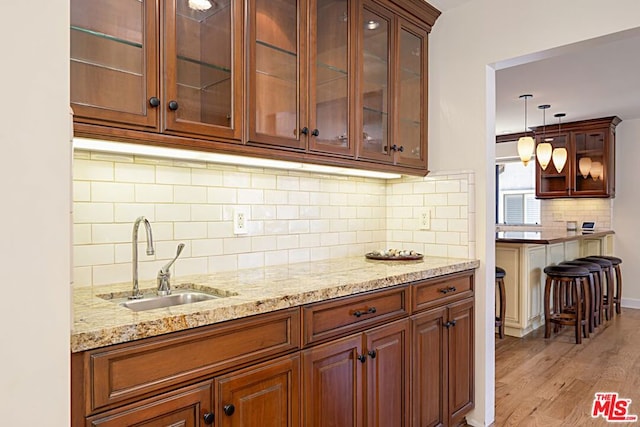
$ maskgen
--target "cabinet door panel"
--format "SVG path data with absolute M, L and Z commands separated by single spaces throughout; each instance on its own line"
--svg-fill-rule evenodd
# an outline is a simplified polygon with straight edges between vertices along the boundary
M 87 425 L 93 427 L 117 427 L 126 426 L 153 427 L 194 427 L 204 425 L 201 421 L 206 413 L 212 410 L 213 397 L 211 380 L 207 382 L 188 387 L 150 399 L 116 410 L 87 419 Z
M 447 312 L 445 307 L 431 310 L 412 317 L 412 375 L 412 410 L 413 426 L 425 427 L 430 426 L 441 426 L 446 424 L 447 418 L 447 398 L 448 394 L 447 379 L 448 361 L 446 357 L 447 351 L 447 341 L 445 325 Z
M 154 1 L 114 0 L 103 1 L 93 0 L 72 0 L 71 5 L 70 62 L 71 101 L 75 116 L 78 120 L 103 121 L 119 126 L 129 125 L 156 128 L 158 123 L 158 110 L 149 104 L 150 97 L 159 97 L 156 35 L 157 29 L 156 6 Z
M 473 344 L 474 330 L 474 318 L 473 300 L 469 299 L 449 306 L 449 322 L 456 324 L 447 329 L 449 334 L 449 394 L 449 425 L 457 425 L 467 411 L 474 407 L 474 383 L 473 379 L 474 369 L 474 348 Z
M 569 133 L 564 134 L 546 134 L 536 137 L 537 144 L 544 142 L 547 138 L 551 139 L 553 148 L 566 148 L 568 152 L 567 162 L 559 173 L 553 162 L 549 163 L 545 170 L 542 169 L 537 161 L 536 163 L 537 172 L 536 189 L 536 196 L 553 197 L 569 196 L 572 183 L 571 179 L 573 166 L 571 161 L 572 151 L 569 141 L 570 137 Z
M 165 83 L 166 87 L 163 109 L 166 115 L 165 129 L 205 135 L 239 139 L 241 135 L 242 89 L 241 35 L 242 9 L 241 2 L 236 0 L 225 0 L 213 2 L 209 9 L 195 9 L 188 0 L 170 0 L 165 3 Z M 170 101 L 177 103 L 177 107 L 170 105 Z
M 427 106 L 426 81 L 427 57 L 427 33 L 419 28 L 400 19 L 400 30 L 398 56 L 397 64 L 399 69 L 396 73 L 398 82 L 397 99 L 397 127 L 395 144 L 401 147 L 396 152 L 397 158 L 396 163 L 421 167 L 426 167 L 427 162 L 426 141 Z
M 248 95 L 249 109 L 249 141 L 293 148 L 303 148 L 307 141 L 300 136 L 301 118 L 306 122 L 305 112 L 302 108 L 306 99 L 302 94 L 306 93 L 305 69 L 302 65 L 306 59 L 304 55 L 304 42 L 300 37 L 301 28 L 304 28 L 305 22 L 301 17 L 305 17 L 305 2 L 293 0 L 250 0 L 249 5 L 249 91 Z
M 216 388 L 218 392 L 217 425 L 224 427 L 299 427 L 300 412 L 299 407 L 300 356 L 287 357 L 221 377 L 216 380 Z M 224 410 L 232 404 L 236 411 L 229 415 Z
M 349 114 L 351 62 L 350 58 L 349 33 L 354 17 L 352 3 L 345 0 L 315 0 L 310 3 L 315 10 L 315 15 L 311 14 L 310 27 L 310 66 L 310 120 L 309 127 L 313 130 L 317 129 L 317 135 L 309 136 L 309 146 L 310 150 L 343 154 L 354 154 L 354 145 L 350 137 Z
M 303 426 L 308 427 L 362 427 L 362 368 L 357 357 L 362 355 L 362 342 L 361 334 L 309 349 L 303 352 L 304 380 L 303 398 L 304 402 L 304 415 Z
M 368 358 L 366 363 L 367 377 L 367 413 L 366 426 L 390 426 L 399 427 L 408 426 L 409 414 L 409 323 L 408 318 L 370 331 L 365 333 L 366 344 L 365 348 Z
M 361 65 L 361 77 L 359 85 L 361 101 L 362 127 L 362 143 L 360 153 L 361 157 L 387 162 L 391 161 L 389 147 L 391 136 L 391 113 L 394 93 L 392 84 L 394 76 L 394 70 L 390 65 L 392 61 L 391 43 L 394 28 L 393 23 L 393 18 L 389 12 L 368 1 L 363 8 L 362 15 L 363 19 Z
M 576 132 L 573 134 L 574 156 L 574 164 L 579 165 L 580 159 L 585 158 L 590 165 L 586 176 L 581 174 L 578 166 L 572 178 L 574 194 L 577 196 L 582 195 L 584 196 L 606 194 L 606 183 L 608 171 L 604 165 L 608 164 L 607 152 L 605 146 L 605 131 L 595 131 L 593 132 Z

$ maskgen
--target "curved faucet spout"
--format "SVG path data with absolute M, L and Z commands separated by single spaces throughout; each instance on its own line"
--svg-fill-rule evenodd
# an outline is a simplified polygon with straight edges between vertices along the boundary
M 133 287 L 132 294 L 128 299 L 138 299 L 143 297 L 139 290 L 138 279 L 138 230 L 141 222 L 144 224 L 146 232 L 147 246 L 146 251 L 147 255 L 153 255 L 155 252 L 153 245 L 152 229 L 150 223 L 144 216 L 140 216 L 136 220 L 133 227 L 132 238 L 132 275 Z

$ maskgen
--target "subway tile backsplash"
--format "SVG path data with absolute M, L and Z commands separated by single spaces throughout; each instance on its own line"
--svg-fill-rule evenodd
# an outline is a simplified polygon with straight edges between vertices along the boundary
M 473 175 L 469 173 L 432 173 L 428 178 L 410 177 L 390 181 L 183 161 L 76 151 L 74 161 L 74 283 L 77 287 L 131 281 L 132 226 L 136 218 L 143 215 L 151 222 L 156 254 L 147 257 L 144 231 L 139 232 L 139 278 L 154 279 L 159 268 L 175 254 L 178 243 L 183 242 L 187 245 L 174 266 L 174 276 L 205 273 L 360 255 L 379 248 L 394 247 L 410 248 L 429 256 L 474 257 L 475 239 L 471 230 L 475 214 L 473 203 Z M 234 235 L 232 215 L 237 208 L 248 214 L 248 235 Z M 419 230 L 418 215 L 427 208 L 431 213 L 431 230 Z

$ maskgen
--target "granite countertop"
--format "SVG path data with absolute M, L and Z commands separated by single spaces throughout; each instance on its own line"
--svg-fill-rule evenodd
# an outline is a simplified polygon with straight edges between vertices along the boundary
M 214 288 L 217 293 L 230 296 L 201 302 L 138 312 L 134 312 L 114 302 L 131 294 L 131 282 L 111 285 L 75 288 L 73 292 L 73 324 L 71 334 L 71 351 L 76 352 L 216 323 L 243 317 L 382 288 L 476 268 L 480 265 L 478 260 L 426 257 L 420 261 L 379 261 L 369 260 L 364 257 L 347 258 L 234 271 L 235 272 L 172 278 L 172 288 L 191 287 Z M 140 281 L 140 289 L 147 295 L 155 295 L 155 281 Z
M 538 244 L 551 244 L 587 238 L 599 238 L 609 234 L 614 234 L 614 230 L 597 230 L 593 232 L 585 233 L 578 231 L 554 230 L 544 230 L 526 231 L 504 231 L 496 233 L 496 243 L 503 243 Z

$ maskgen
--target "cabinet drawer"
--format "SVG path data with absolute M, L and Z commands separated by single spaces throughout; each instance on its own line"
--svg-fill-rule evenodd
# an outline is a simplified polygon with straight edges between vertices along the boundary
M 413 311 L 420 311 L 435 306 L 459 300 L 473 295 L 474 280 L 474 276 L 473 272 L 465 272 L 444 276 L 415 283 L 412 285 L 413 299 L 412 307 Z
M 215 325 L 87 352 L 84 359 L 89 384 L 86 384 L 86 415 L 103 409 L 113 404 L 131 400 L 194 378 L 212 374 L 226 369 L 239 367 L 251 362 L 298 349 L 300 342 L 300 310 L 296 308 L 227 322 Z
M 371 292 L 308 305 L 303 307 L 303 339 L 305 345 L 331 338 L 340 336 L 384 322 L 388 322 L 408 315 L 408 286 L 403 286 L 387 290 Z

